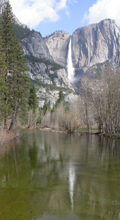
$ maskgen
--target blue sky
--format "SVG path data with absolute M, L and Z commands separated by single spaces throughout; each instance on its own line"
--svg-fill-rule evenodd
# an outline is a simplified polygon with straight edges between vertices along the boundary
M 115 20 L 117 25 L 120 26 L 120 0 L 18 0 L 10 0 L 11 6 L 12 4 L 13 11 L 17 17 L 22 23 L 27 24 L 30 28 L 40 32 L 41 33 L 43 37 L 49 35 L 57 30 L 63 30 L 71 34 L 78 28 L 89 24 L 96 23 L 106 18 L 110 18 Z
M 72 34 L 75 30 L 76 29 L 80 27 L 84 26 L 88 24 L 88 21 L 85 21 L 83 22 L 84 15 L 87 10 L 95 1 L 96 0 L 84 0 L 84 3 L 84 4 L 82 3 L 83 1 L 79 0 L 79 1 L 69 3 L 67 9 L 65 8 L 58 13 L 59 15 L 59 20 L 55 22 L 49 21 L 46 19 L 39 24 L 36 28 L 37 31 L 42 31 L 40 32 L 44 35 L 42 36 L 48 35 L 52 33 L 57 30 L 62 30 L 67 32 L 70 34 Z

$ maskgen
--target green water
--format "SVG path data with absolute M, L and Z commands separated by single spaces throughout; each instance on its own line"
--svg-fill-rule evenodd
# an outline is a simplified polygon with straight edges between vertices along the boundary
M 11 143 L 11 147 L 7 145 L 5 151 L 1 147 L 0 162 L 0 220 L 120 220 L 120 141 L 107 139 L 93 135 L 89 136 L 85 135 L 80 136 L 76 135 L 71 135 L 38 130 L 36 131 L 25 131 L 16 141 Z

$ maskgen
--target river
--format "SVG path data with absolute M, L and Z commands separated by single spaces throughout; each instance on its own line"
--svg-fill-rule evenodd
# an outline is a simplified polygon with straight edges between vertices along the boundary
M 26 131 L 22 132 L 21 136 L 12 142 L 11 146 L 7 146 L 4 152 L 1 148 L 0 161 L 0 219 L 3 220 L 120 220 L 120 140 L 112 140 L 94 135 L 80 135 L 59 133 L 55 132 L 34 130 L 35 131 Z

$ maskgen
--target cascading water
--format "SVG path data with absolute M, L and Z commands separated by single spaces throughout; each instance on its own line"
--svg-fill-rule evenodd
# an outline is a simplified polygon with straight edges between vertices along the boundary
M 67 67 L 68 79 L 71 81 L 73 81 L 74 75 L 74 70 L 72 60 L 72 56 L 71 43 L 71 38 L 69 42 L 68 53 L 67 63 Z

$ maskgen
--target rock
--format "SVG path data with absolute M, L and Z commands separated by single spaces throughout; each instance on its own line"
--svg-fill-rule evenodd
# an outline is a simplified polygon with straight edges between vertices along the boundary
M 57 76 L 59 77 L 55 78 L 58 80 L 59 84 L 59 86 L 61 86 L 65 88 L 68 88 L 73 89 L 73 88 L 67 76 L 65 69 L 59 69 L 57 72 Z
M 74 103 L 74 101 L 78 101 L 79 96 L 74 94 L 69 94 L 65 97 L 65 101 L 69 102 L 70 103 Z
M 4 7 L 4 3 L 8 1 L 6 0 L 0 0 L 0 14 L 2 14 Z
M 72 46 L 73 60 L 73 64 L 76 69 L 76 70 L 85 68 L 86 67 L 87 69 L 97 63 L 102 63 L 106 61 L 107 60 L 113 60 L 118 63 L 120 63 L 120 33 L 119 29 L 113 20 L 109 19 L 106 19 L 97 24 L 88 25 L 88 26 L 80 28 L 76 30 L 75 31 L 72 36 Z
M 48 48 L 45 43 L 43 38 L 42 37 L 40 33 L 33 31 L 28 37 L 23 39 L 21 42 L 23 47 L 24 53 L 26 55 L 27 55 L 39 58 L 44 58 L 49 60 L 53 60 L 53 59 L 49 52 Z
M 63 31 L 58 31 L 54 33 L 53 34 L 46 38 L 45 39 L 46 44 L 48 47 L 50 53 L 56 63 L 58 63 L 63 66 L 66 67 L 67 63 L 68 46 L 69 41 L 70 37 L 71 36 L 67 33 Z

